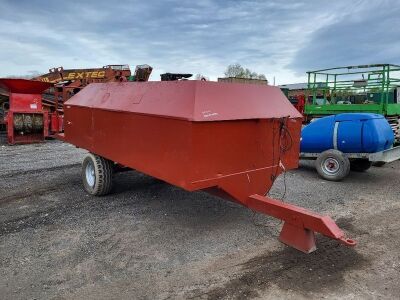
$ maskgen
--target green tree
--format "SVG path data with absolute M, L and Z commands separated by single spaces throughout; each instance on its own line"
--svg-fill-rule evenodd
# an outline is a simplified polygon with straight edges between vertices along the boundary
M 257 79 L 266 80 L 266 78 L 264 74 L 259 74 L 255 72 L 252 72 L 250 69 L 242 67 L 240 64 L 232 64 L 227 67 L 227 68 L 224 74 L 225 74 L 226 77 L 245 78 L 252 79 Z

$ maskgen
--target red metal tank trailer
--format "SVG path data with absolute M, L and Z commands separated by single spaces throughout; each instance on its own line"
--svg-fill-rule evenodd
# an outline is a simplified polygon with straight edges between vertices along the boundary
M 2 78 L 0 81 L 0 87 L 3 91 L 0 110 L 2 117 L 1 124 L 6 132 L 8 144 L 17 144 L 39 142 L 43 141 L 49 132 L 48 123 L 49 125 L 49 116 L 48 112 L 43 110 L 42 105 L 42 95 L 43 91 L 49 88 L 52 84 L 43 82 L 21 79 Z
M 92 83 L 65 103 L 65 132 L 59 135 L 60 139 L 90 151 L 82 166 L 82 178 L 86 191 L 94 195 L 103 195 L 111 192 L 113 168 L 118 164 L 137 170 L 189 191 L 203 190 L 241 204 L 251 209 L 283 220 L 284 224 L 280 236 L 281 241 L 308 254 L 316 249 L 314 232 L 318 232 L 349 246 L 355 245 L 355 241 L 346 238 L 344 234 L 330 217 L 316 214 L 299 207 L 265 196 L 279 174 L 286 170 L 298 167 L 300 133 L 302 117 L 277 87 L 246 84 L 194 81 Z

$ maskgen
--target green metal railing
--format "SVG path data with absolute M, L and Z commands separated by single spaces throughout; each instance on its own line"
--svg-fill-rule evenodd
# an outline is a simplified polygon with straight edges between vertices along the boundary
M 353 111 L 371 111 L 386 114 L 388 105 L 396 105 L 395 111 L 400 112 L 400 104 L 399 100 L 395 101 L 396 97 L 395 93 L 396 88 L 400 87 L 400 66 L 392 64 L 376 64 L 372 65 L 365 65 L 341 67 L 311 71 L 307 72 L 308 80 L 308 93 L 309 97 L 305 109 L 306 113 L 314 113 L 317 108 L 319 114 L 330 113 L 334 111 L 340 112 Z

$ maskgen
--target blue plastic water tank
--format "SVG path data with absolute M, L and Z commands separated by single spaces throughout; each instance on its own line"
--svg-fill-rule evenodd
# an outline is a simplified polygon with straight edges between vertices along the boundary
M 346 153 L 372 153 L 382 151 L 388 149 L 393 145 L 394 139 L 394 134 L 388 122 L 382 115 L 369 113 L 345 113 L 321 118 L 314 121 L 302 129 L 301 140 L 301 152 L 312 153 L 319 153 L 331 149 L 337 149 Z

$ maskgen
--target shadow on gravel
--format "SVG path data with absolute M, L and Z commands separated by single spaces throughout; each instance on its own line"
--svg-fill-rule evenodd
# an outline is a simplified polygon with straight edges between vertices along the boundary
M 80 166 L 82 164 L 80 163 L 77 163 L 73 164 L 64 165 L 48 167 L 43 168 L 39 168 L 31 170 L 25 170 L 17 171 L 13 170 L 9 172 L 10 173 L 4 172 L 0 173 L 0 179 L 4 178 L 5 180 L 8 178 L 12 177 L 16 177 L 20 175 L 22 175 L 33 174 L 31 175 L 37 174 L 41 172 L 47 172 L 61 170 L 72 169 Z
M 123 194 L 131 194 L 140 193 L 148 191 L 159 191 L 165 188 L 169 185 L 161 180 L 160 180 L 136 171 L 132 170 L 115 174 L 114 181 L 114 186 L 111 195 L 115 196 Z
M 300 160 L 299 163 L 299 168 L 303 169 L 304 170 L 311 171 L 315 172 L 315 161 L 313 160 Z
M 242 274 L 238 277 L 231 280 L 221 287 L 216 288 L 206 293 L 208 299 L 237 299 L 254 298 L 260 296 L 259 292 L 263 291 L 271 285 L 275 285 L 284 290 L 292 290 L 303 294 L 306 296 L 308 292 L 321 293 L 332 291 L 337 291 L 344 282 L 344 274 L 348 271 L 354 269 L 359 269 L 369 264 L 367 260 L 354 249 L 338 245 L 336 241 L 328 240 L 325 238 L 320 238 L 318 242 L 318 250 L 308 255 L 291 248 L 285 248 L 284 250 L 273 252 L 263 256 L 256 257 L 240 265 Z
M 240 206 L 202 192 L 191 193 L 154 178 L 134 171 L 121 173 L 116 175 L 114 188 L 111 195 L 100 197 L 90 196 L 82 189 L 79 175 L 62 186 L 46 187 L 20 192 L 13 195 L 9 195 L 0 199 L 0 204 L 4 204 L 18 200 L 22 201 L 19 206 L 25 202 L 38 203 L 38 209 L 23 211 L 16 215 L 9 208 L 10 212 L 4 215 L 0 224 L 0 236 L 17 233 L 29 228 L 35 229 L 46 226 L 64 223 L 77 222 L 81 219 L 89 219 L 94 216 L 106 219 L 114 212 L 121 212 L 125 215 L 132 215 L 133 219 L 138 214 L 146 214 L 148 219 L 155 222 L 166 220 L 166 216 L 170 216 L 166 222 L 171 226 L 181 226 L 194 229 L 203 226 L 210 227 L 222 225 L 235 221 L 238 216 L 248 213 Z M 58 200 L 50 204 L 43 196 L 54 198 Z
M 344 283 L 344 276 L 347 271 L 364 268 L 372 263 L 358 252 L 356 248 L 346 247 L 335 241 L 322 236 L 318 236 L 317 241 L 317 251 L 307 255 L 292 248 L 286 247 L 282 250 L 255 257 L 244 263 L 238 265 L 241 269 L 239 276 L 229 281 L 222 286 L 211 290 L 201 295 L 206 295 L 208 299 L 245 299 L 260 297 L 260 292 L 267 289 L 271 284 L 277 286 L 283 290 L 291 290 L 302 294 L 306 297 L 308 293 L 323 293 L 337 291 Z M 353 235 L 368 234 L 367 232 L 359 231 L 353 231 L 354 228 L 351 223 L 351 219 L 343 218 L 338 221 L 338 225 Z

